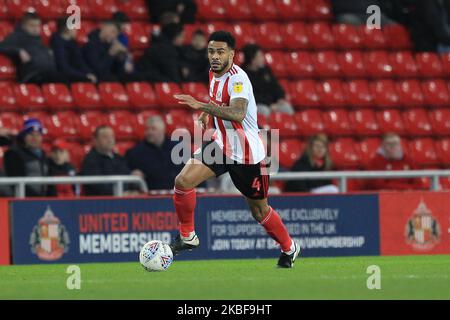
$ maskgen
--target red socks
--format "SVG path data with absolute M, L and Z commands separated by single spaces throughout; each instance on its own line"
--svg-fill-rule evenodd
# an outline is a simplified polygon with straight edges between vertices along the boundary
M 283 223 L 279 215 L 273 208 L 269 206 L 269 211 L 260 223 L 265 229 L 268 234 L 278 243 L 279 243 L 283 252 L 287 252 L 291 251 L 292 240 L 285 225 Z
M 182 237 L 189 237 L 190 233 L 194 231 L 194 211 L 196 204 L 196 189 L 189 189 L 185 190 L 175 187 L 174 190 L 175 192 L 173 197 L 174 203 L 175 208 L 180 222 L 180 233 Z

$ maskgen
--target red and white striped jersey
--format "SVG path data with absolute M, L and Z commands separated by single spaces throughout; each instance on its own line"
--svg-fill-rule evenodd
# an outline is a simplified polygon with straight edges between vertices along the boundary
M 213 137 L 227 157 L 240 163 L 249 164 L 257 164 L 265 158 L 265 149 L 262 141 L 259 135 L 259 130 L 257 122 L 257 108 L 253 92 L 252 85 L 246 73 L 238 66 L 233 64 L 228 72 L 217 78 L 213 74 L 210 69 L 210 74 L 209 94 L 212 101 L 219 105 L 230 105 L 230 101 L 235 98 L 245 98 L 248 102 L 247 113 L 242 123 L 226 120 L 214 116 L 214 123 L 216 130 Z

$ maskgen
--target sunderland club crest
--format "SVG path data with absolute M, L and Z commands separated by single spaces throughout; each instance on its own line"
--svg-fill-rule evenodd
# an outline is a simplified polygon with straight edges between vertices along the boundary
M 407 243 L 413 246 L 415 249 L 423 251 L 431 250 L 440 240 L 440 228 L 437 220 L 432 214 L 430 210 L 422 199 L 415 211 L 408 221 L 405 230 Z
M 34 227 L 30 237 L 30 243 L 32 252 L 36 254 L 41 260 L 51 261 L 60 259 L 64 253 L 68 251 L 68 245 L 70 242 L 68 233 L 58 217 L 56 217 L 49 206 L 48 206 L 43 216 L 39 219 L 38 224 Z

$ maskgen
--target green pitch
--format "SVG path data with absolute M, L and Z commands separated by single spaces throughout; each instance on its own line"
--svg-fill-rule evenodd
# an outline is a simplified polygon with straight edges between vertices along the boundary
M 66 273 L 67 265 L 0 266 L 0 299 L 198 299 L 450 299 L 450 255 L 435 256 L 369 257 L 313 258 L 304 258 L 297 261 L 294 269 L 274 269 L 275 259 L 187 261 L 176 261 L 166 272 L 152 273 L 144 271 L 138 263 L 79 264 L 81 271 L 81 290 L 67 290 L 66 283 L 69 274 Z M 370 275 L 365 272 L 370 265 L 378 265 L 381 271 L 381 290 L 368 290 L 367 279 Z

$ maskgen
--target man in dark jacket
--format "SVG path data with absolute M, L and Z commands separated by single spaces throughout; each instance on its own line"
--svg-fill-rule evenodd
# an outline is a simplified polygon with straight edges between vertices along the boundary
M 40 36 L 41 28 L 41 21 L 38 15 L 34 13 L 25 13 L 20 24 L 4 41 L 0 43 L 0 53 L 11 57 L 16 63 L 18 70 L 18 80 L 25 83 L 28 82 L 38 83 L 51 82 L 66 82 L 67 80 L 63 75 L 57 72 L 53 56 L 50 49 L 44 45 Z
M 96 128 L 94 135 L 93 147 L 84 159 L 81 171 L 81 175 L 89 176 L 96 175 L 100 176 L 117 175 L 128 175 L 132 174 L 141 176 L 141 173 L 137 171 L 131 172 L 126 163 L 125 159 L 116 153 L 114 152 L 115 142 L 115 137 L 113 129 L 108 126 L 101 126 Z M 93 185 L 84 185 L 84 193 L 87 195 L 113 195 L 113 184 L 97 184 Z M 125 190 L 131 190 L 132 186 L 125 186 Z
M 39 120 L 32 118 L 25 121 L 23 128 L 19 134 L 17 144 L 7 150 L 4 157 L 4 164 L 6 175 L 10 177 L 44 177 L 49 176 L 49 165 L 48 160 L 44 151 L 42 148 L 42 144 L 44 129 Z M 26 196 L 46 196 L 50 195 L 50 189 L 45 185 L 31 185 L 26 187 Z
M 182 170 L 182 165 L 175 165 L 171 158 L 171 153 L 176 143 L 166 137 L 165 125 L 163 120 L 158 116 L 153 116 L 148 119 L 146 123 L 145 139 L 127 152 L 125 157 L 130 169 L 134 170 L 139 169 L 143 174 L 149 190 L 160 190 L 164 189 L 169 190 L 173 189 L 173 182 L 175 177 Z
M 194 31 L 192 38 L 191 44 L 183 47 L 182 53 L 183 55 L 183 77 L 185 81 L 190 82 L 208 82 L 209 64 L 207 53 L 207 41 L 205 33 L 201 29 Z
M 184 34 L 183 27 L 179 24 L 171 23 L 164 26 L 163 27 L 157 42 L 152 43 L 151 47 L 146 50 L 138 63 L 138 70 L 143 73 L 148 81 L 161 82 L 182 82 L 182 60 L 181 49 L 184 39 Z
M 76 34 L 76 30 L 67 28 L 66 18 L 58 20 L 57 25 L 57 31 L 52 36 L 50 40 L 50 44 L 54 54 L 56 64 L 58 71 L 64 74 L 69 80 L 74 82 L 83 81 L 90 81 L 96 84 L 97 79 L 90 68 L 87 65 L 82 55 L 81 50 L 75 40 Z

